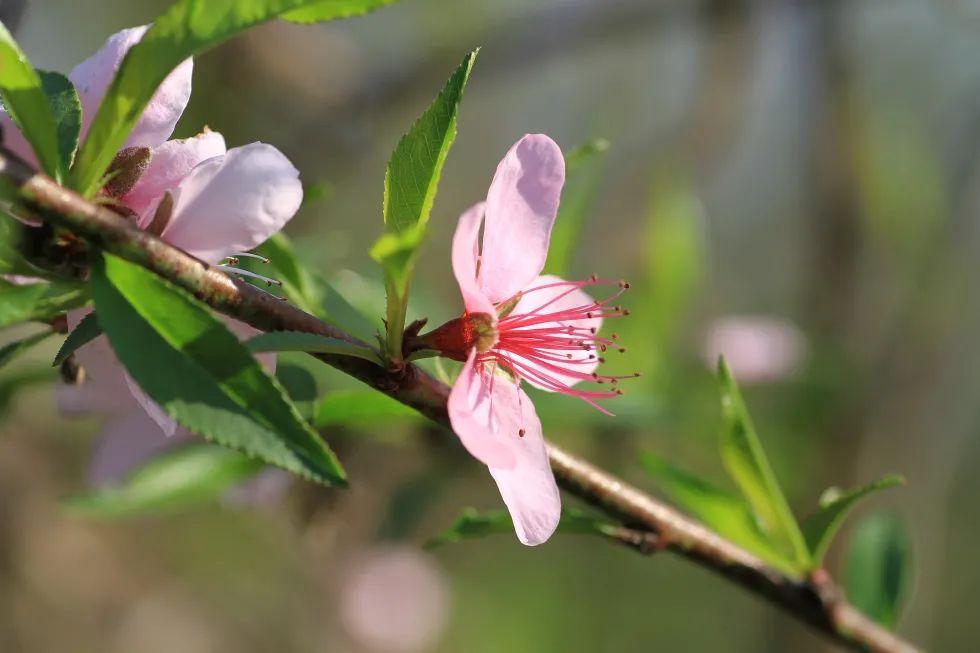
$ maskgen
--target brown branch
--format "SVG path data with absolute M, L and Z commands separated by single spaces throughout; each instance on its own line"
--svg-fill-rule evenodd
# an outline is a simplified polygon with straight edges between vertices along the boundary
M 703 566 L 763 597 L 852 650 L 888 653 L 915 653 L 916 648 L 874 622 L 850 605 L 825 571 L 816 572 L 809 580 L 791 577 L 645 493 L 551 443 L 549 453 L 556 478 L 565 491 L 624 523 L 623 531 L 612 538 L 645 554 L 664 549 Z M 279 330 L 305 331 L 364 344 L 346 333 L 247 283 L 229 278 L 226 274 L 142 231 L 117 214 L 87 200 L 34 170 L 0 147 L 0 175 L 16 186 L 25 205 L 49 223 L 64 227 L 93 244 L 156 273 L 188 291 L 213 308 L 266 331 Z M 316 357 L 428 416 L 443 427 L 450 428 L 446 406 L 449 388 L 412 364 L 395 372 L 358 358 L 317 353 Z

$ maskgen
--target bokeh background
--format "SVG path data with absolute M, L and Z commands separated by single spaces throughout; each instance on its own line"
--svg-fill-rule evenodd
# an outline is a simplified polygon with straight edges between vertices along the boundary
M 462 109 L 459 136 L 442 180 L 410 312 L 440 323 L 461 309 L 447 258 L 457 214 L 484 195 L 498 158 L 525 132 L 548 132 L 568 151 L 601 137 L 610 147 L 577 167 L 564 201 L 584 207 L 572 214 L 556 266 L 579 278 L 594 273 L 631 280 L 631 318 L 616 326 L 630 350 L 615 364 L 644 372 L 608 418 L 566 399 L 539 398 L 547 435 L 655 493 L 658 487 L 637 462 L 647 450 L 725 484 L 716 444 L 721 422 L 712 360 L 721 351 L 731 359 L 773 463 L 796 512 L 805 516 L 828 485 L 849 486 L 895 471 L 909 483 L 869 500 L 851 524 L 882 509 L 900 517 L 911 543 L 915 579 L 898 629 L 931 651 L 974 651 L 980 639 L 975 594 L 980 582 L 978 496 L 980 357 L 980 266 L 980 5 L 970 0 L 703 0 L 408 0 L 368 17 L 323 26 L 265 25 L 197 60 L 192 101 L 177 131 L 187 137 L 207 125 L 225 134 L 230 146 L 262 139 L 282 149 L 303 172 L 309 200 L 287 231 L 310 268 L 324 274 L 355 304 L 381 314 L 380 275 L 365 252 L 381 230 L 382 177 L 389 151 L 468 50 L 483 46 Z M 505 534 L 423 552 L 420 545 L 449 526 L 464 507 L 499 508 L 499 498 L 485 470 L 442 434 L 408 420 L 326 428 L 353 478 L 349 491 L 330 491 L 295 483 L 250 497 L 122 520 L 85 519 L 66 514 L 60 501 L 89 487 L 90 458 L 106 422 L 97 416 L 68 421 L 55 412 L 54 338 L 0 376 L 0 651 L 516 651 L 825 651 L 830 646 L 776 609 L 669 555 L 645 558 L 593 538 L 562 534 L 532 550 Z M 154 0 L 3 1 L 0 11 L 37 67 L 67 71 L 120 28 L 150 21 L 167 3 Z M 350 383 L 299 358 L 283 357 L 279 369 L 307 368 L 324 392 L 346 389 Z M 838 573 L 854 526 L 846 526 L 827 563 Z

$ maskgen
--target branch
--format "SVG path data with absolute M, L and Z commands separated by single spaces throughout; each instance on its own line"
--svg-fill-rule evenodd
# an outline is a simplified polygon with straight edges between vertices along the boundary
M 876 623 L 847 602 L 839 588 L 822 569 L 807 579 L 792 578 L 638 489 L 549 442 L 549 456 L 557 481 L 567 492 L 622 522 L 625 528 L 616 540 L 643 553 L 666 550 L 696 563 L 761 596 L 852 650 L 886 653 L 916 653 L 916 648 Z M 229 278 L 226 274 L 142 231 L 118 215 L 87 200 L 33 170 L 9 152 L 0 147 L 0 177 L 16 187 L 25 205 L 50 224 L 64 227 L 102 249 L 147 268 L 188 291 L 213 308 L 266 331 L 285 330 L 311 332 L 368 346 L 354 337 L 245 282 Z M 446 405 L 449 388 L 412 364 L 393 372 L 362 359 L 328 354 L 314 354 L 317 358 L 417 410 L 444 427 L 450 428 Z

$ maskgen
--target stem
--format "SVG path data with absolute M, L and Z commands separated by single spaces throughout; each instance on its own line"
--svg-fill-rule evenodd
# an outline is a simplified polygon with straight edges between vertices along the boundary
M 638 489 L 549 442 L 548 450 L 555 477 L 564 490 L 625 524 L 622 536 L 615 539 L 643 553 L 665 550 L 696 563 L 761 596 L 851 650 L 887 653 L 915 653 L 918 649 L 868 618 L 845 600 L 839 588 L 823 569 L 806 579 L 793 578 Z M 363 342 L 305 312 L 242 281 L 231 279 L 221 271 L 140 230 L 122 217 L 87 200 L 33 170 L 9 152 L 0 147 L 0 175 L 15 185 L 24 201 L 46 221 L 65 228 L 109 252 L 147 268 L 188 291 L 213 308 L 266 331 L 287 330 L 315 333 L 367 347 Z M 417 410 L 444 427 L 450 428 L 446 405 L 449 388 L 412 364 L 393 371 L 359 358 L 322 353 L 312 355 Z

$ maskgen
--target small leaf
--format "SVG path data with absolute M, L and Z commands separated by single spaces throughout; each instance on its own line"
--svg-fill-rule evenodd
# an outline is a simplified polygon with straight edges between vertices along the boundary
M 19 355 L 41 342 L 53 334 L 51 330 L 45 330 L 7 344 L 0 348 L 0 367 L 3 367 Z
M 55 123 L 58 143 L 59 165 L 62 173 L 66 174 L 74 160 L 75 154 L 78 146 L 82 120 L 82 108 L 76 89 L 70 80 L 60 73 L 48 71 L 39 71 L 43 91 L 48 98 Z
M 893 627 L 897 622 L 911 586 L 912 568 L 911 548 L 907 532 L 901 519 L 893 513 L 880 513 L 870 516 L 859 524 L 852 536 L 846 558 L 844 574 L 844 585 L 847 596 L 856 607 L 875 620 L 888 627 Z
M 389 356 L 400 357 L 409 287 L 419 246 L 424 238 L 426 225 L 431 212 L 445 160 L 455 139 L 459 106 L 478 51 L 474 50 L 466 56 L 433 103 L 396 145 L 385 174 L 383 213 L 387 231 L 372 248 L 371 255 L 384 268 L 388 298 L 387 315 L 388 330 L 387 347 Z
M 567 278 L 570 268 L 572 259 L 580 238 L 587 214 L 594 203 L 595 197 L 604 168 L 604 156 L 609 147 L 609 142 L 604 139 L 594 139 L 572 150 L 565 156 L 567 177 L 550 242 L 545 272 Z
M 110 162 L 123 145 L 159 86 L 173 70 L 188 58 L 199 54 L 247 29 L 289 12 L 318 7 L 321 19 L 341 17 L 364 7 L 365 0 L 336 1 L 328 3 L 323 0 L 178 0 L 158 17 L 141 40 L 127 53 L 93 120 L 72 172 L 72 186 L 86 196 L 91 196 L 98 190 L 100 182 Z
M 828 488 L 821 497 L 819 510 L 804 521 L 802 525 L 804 535 L 812 557 L 814 567 L 819 567 L 835 535 L 849 512 L 862 498 L 876 491 L 905 484 L 905 479 L 898 475 L 887 475 L 870 484 L 844 491 L 834 487 Z
M 786 556 L 795 561 L 797 567 L 804 569 L 810 567 L 810 556 L 798 524 L 789 507 L 763 449 L 736 383 L 723 359 L 719 359 L 719 366 L 724 422 L 721 439 L 721 454 L 727 470 L 746 497 L 773 545 Z
M 114 518 L 143 513 L 177 509 L 213 501 L 219 498 L 229 489 L 255 475 L 263 468 L 263 464 L 240 453 L 221 447 L 204 444 L 191 444 L 156 456 L 136 471 L 121 485 L 98 490 L 68 498 L 64 503 L 69 512 L 78 516 L 102 518 Z
M 245 345 L 254 353 L 294 351 L 333 354 L 360 358 L 380 365 L 381 363 L 375 351 L 343 340 L 306 332 L 284 331 L 277 331 L 261 334 L 250 339 Z
M 70 332 L 57 353 L 51 366 L 59 366 L 71 355 L 80 348 L 102 334 L 102 330 L 94 311 L 84 317 L 74 330 Z
M 385 6 L 392 4 L 398 0 L 317 0 L 302 9 L 291 11 L 283 15 L 284 20 L 299 23 L 314 23 L 343 18 L 360 16 Z
M 512 519 L 506 510 L 481 512 L 473 508 L 466 508 L 449 529 L 428 541 L 424 547 L 432 549 L 447 544 L 499 534 L 514 534 L 514 529 Z M 619 527 L 609 522 L 585 514 L 580 511 L 563 507 L 560 521 L 556 532 L 570 534 L 586 534 L 606 537 L 612 536 Z
M 287 398 L 278 382 L 267 374 L 239 340 L 195 298 L 145 269 L 106 253 L 92 265 L 92 291 L 100 323 L 121 362 L 140 387 L 180 424 L 209 439 L 308 478 L 325 483 L 345 483 L 345 474 L 333 452 L 310 428 Z
M 48 97 L 45 93 L 41 78 L 4 25 L 0 22 L 0 89 L 5 109 L 31 145 L 44 171 L 58 181 L 63 181 L 68 170 L 62 167 L 61 162 L 57 123 Z
M 640 460 L 645 470 L 655 478 L 662 489 L 676 503 L 716 532 L 749 550 L 774 565 L 788 571 L 796 571 L 794 559 L 787 560 L 780 552 L 775 550 L 761 529 L 750 507 L 743 498 L 718 487 L 684 470 L 649 452 L 643 452 Z
M 87 300 L 86 294 L 82 285 L 66 282 L 42 282 L 19 285 L 0 280 L 0 328 L 28 321 L 47 322 L 69 310 L 82 306 Z
M 421 416 L 413 409 L 378 391 L 372 390 L 357 390 L 336 392 L 324 396 L 319 402 L 314 412 L 314 424 L 318 429 L 339 424 L 365 426 L 409 419 L 417 419 Z

